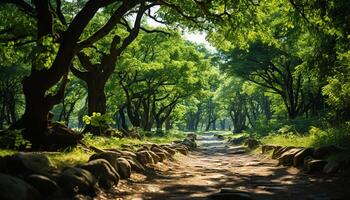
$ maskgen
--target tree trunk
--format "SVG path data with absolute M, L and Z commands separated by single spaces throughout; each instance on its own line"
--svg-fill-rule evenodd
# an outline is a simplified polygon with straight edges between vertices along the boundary
M 45 96 L 46 90 L 42 87 L 41 87 L 44 83 L 37 82 L 34 78 L 30 79 L 29 77 L 25 77 L 23 81 L 23 90 L 25 98 L 25 111 L 21 119 L 10 128 L 15 129 L 20 129 L 25 128 L 23 132 L 24 138 L 28 140 L 32 143 L 32 148 L 37 149 L 43 144 L 45 144 L 45 139 L 48 132 L 48 114 L 51 109 L 53 105 L 50 105 L 49 99 Z
M 103 115 L 106 113 L 106 97 L 104 89 L 106 82 L 99 74 L 88 74 L 90 75 L 88 81 L 87 79 L 88 93 L 88 116 L 92 116 L 94 112 Z M 84 130 L 83 132 L 89 132 L 95 135 L 97 135 L 104 134 L 101 131 L 100 127 L 96 127 L 89 125 L 87 125 Z
M 205 131 L 209 131 L 211 125 L 211 121 L 209 121 L 205 129 Z
M 120 127 L 124 129 L 124 130 L 128 130 L 128 125 L 127 127 L 126 120 L 124 111 L 124 107 L 120 108 L 119 108 L 118 112 L 120 120 L 120 124 L 119 122 Z
M 157 131 L 161 131 L 162 130 L 163 122 L 162 120 L 156 120 L 156 127 Z
M 212 128 L 215 132 L 216 128 L 216 119 L 215 119 L 212 124 Z
M 173 127 L 172 123 L 171 122 L 170 118 L 168 118 L 167 120 L 166 118 L 165 125 L 165 130 L 168 131 L 172 129 Z

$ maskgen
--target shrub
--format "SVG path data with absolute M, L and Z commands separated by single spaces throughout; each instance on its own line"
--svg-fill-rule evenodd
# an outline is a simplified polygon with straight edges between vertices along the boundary
M 101 134 L 107 129 L 108 129 L 110 124 L 112 124 L 113 120 L 110 116 L 106 114 L 102 115 L 99 113 L 93 112 L 92 116 L 85 115 L 83 118 L 83 122 L 87 125 L 92 125 L 90 126 L 98 127 L 99 129 L 100 134 Z
M 23 138 L 22 131 L 22 129 L 18 129 L 12 130 L 8 129 L 4 131 L 0 137 L 0 148 L 7 149 L 17 149 L 15 150 L 23 149 L 27 149 L 31 148 L 31 142 Z

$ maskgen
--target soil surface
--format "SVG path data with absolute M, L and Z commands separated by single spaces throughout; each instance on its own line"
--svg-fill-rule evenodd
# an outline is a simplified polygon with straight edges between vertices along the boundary
M 209 195 L 217 193 L 223 188 L 228 188 L 240 191 L 245 191 L 249 193 L 253 199 L 269 199 L 287 200 L 291 199 L 295 200 L 304 199 L 316 200 L 345 199 L 350 199 L 350 174 L 324 175 L 317 174 L 311 175 L 307 175 L 295 168 L 289 167 L 277 166 L 277 161 L 269 158 L 265 155 L 255 155 L 250 153 L 246 153 L 244 147 L 240 146 L 229 146 L 222 140 L 217 139 L 213 134 L 209 132 L 199 137 L 198 141 L 199 146 L 198 150 L 192 152 L 186 156 L 178 155 L 175 160 L 154 165 L 154 170 L 148 171 L 147 175 L 133 174 L 131 179 L 121 181 L 117 187 L 107 193 L 100 193 L 97 199 L 139 200 L 148 199 L 165 200 L 176 199 L 180 200 L 189 199 L 208 199 Z

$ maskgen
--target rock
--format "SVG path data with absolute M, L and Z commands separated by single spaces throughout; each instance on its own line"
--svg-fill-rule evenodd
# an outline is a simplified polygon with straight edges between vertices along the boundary
M 0 199 L 3 200 L 37 200 L 41 199 L 40 194 L 35 188 L 24 181 L 18 178 L 8 175 L 4 174 L 0 174 Z
M 188 152 L 187 148 L 181 145 L 182 146 L 177 146 L 173 148 L 182 154 L 185 155 L 189 154 L 188 153 Z
M 285 152 L 293 148 L 296 148 L 294 147 L 289 146 L 287 147 L 275 148 L 275 150 L 273 152 L 272 157 L 273 159 L 277 159 Z
M 163 152 L 157 152 L 156 155 L 161 159 L 158 161 L 162 162 L 167 159 L 167 154 Z
M 197 144 L 194 142 L 186 138 L 186 139 L 183 140 L 181 144 L 185 145 L 186 146 L 191 149 L 193 149 L 197 148 Z
M 233 138 L 228 141 L 229 143 L 234 144 L 242 144 L 247 138 L 247 136 L 240 136 L 242 137 Z
M 118 173 L 111 164 L 107 161 L 103 159 L 95 159 L 97 160 L 92 160 L 87 163 L 84 164 L 79 166 L 79 168 L 89 171 L 98 181 L 99 186 L 105 190 L 109 190 L 114 184 L 118 184 L 119 180 L 119 176 Z
M 245 141 L 245 145 L 249 146 L 248 147 L 248 148 L 253 149 L 257 147 L 258 145 L 259 147 L 260 142 L 257 140 L 253 138 L 250 138 Z
M 94 177 L 89 171 L 79 168 L 69 167 L 71 168 L 66 168 L 60 175 L 58 179 L 58 183 L 67 193 L 72 195 L 77 194 L 83 194 L 91 196 L 95 196 L 95 188 L 94 188 L 96 181 Z
M 143 165 L 135 158 L 125 158 L 129 163 L 131 167 L 131 170 L 136 172 L 141 173 L 145 172 L 145 169 Z
M 210 195 L 208 199 L 213 200 L 248 200 L 252 200 L 250 194 L 244 191 L 235 190 L 230 188 L 222 188 L 219 193 L 214 194 Z
M 136 157 L 139 162 L 144 165 L 150 163 L 154 163 L 153 159 L 149 152 L 149 151 L 144 150 L 142 151 L 136 152 Z
M 172 156 L 174 156 L 176 153 L 176 151 L 171 148 L 167 146 L 163 146 L 162 148 L 168 153 Z
M 78 143 L 83 137 L 80 133 L 71 129 L 67 126 L 61 123 L 55 122 L 49 124 L 49 130 L 52 132 L 46 136 L 45 149 L 52 150 L 56 150 L 65 149 L 69 147 L 75 147 Z
M 27 182 L 39 191 L 43 196 L 47 197 L 47 196 L 51 195 L 60 189 L 56 182 L 45 176 L 37 174 L 32 174 L 26 178 L 26 182 Z
M 52 168 L 53 170 L 53 167 L 47 156 L 44 155 L 40 153 L 28 153 L 20 152 L 10 156 L 5 156 L 3 161 L 6 169 L 5 171 L 8 173 L 17 175 L 21 174 L 25 176 L 35 173 L 36 174 L 42 174 L 47 175 Z
M 109 164 L 116 170 L 114 171 L 118 171 L 117 160 L 117 159 L 122 155 L 116 152 L 108 151 L 110 152 L 104 152 L 95 154 L 90 157 L 89 160 L 90 161 L 98 159 L 103 159 L 109 162 Z
M 329 161 L 324 167 L 322 171 L 323 173 L 327 174 L 334 173 L 338 172 L 338 171 L 341 167 L 341 162 L 335 161 L 337 160 L 331 160 L 333 161 Z
M 293 148 L 283 153 L 278 159 L 280 165 L 288 166 L 292 166 L 293 164 L 294 156 L 298 153 L 304 149 L 301 148 Z
M 171 156 L 168 152 L 163 149 L 162 149 L 159 147 L 152 147 L 151 150 L 158 156 L 160 160 L 159 160 L 160 162 L 164 161 L 167 157 L 167 155 Z
M 159 156 L 152 151 L 148 151 L 148 153 L 152 156 L 153 162 L 152 164 L 157 164 L 160 160 Z
M 263 145 L 261 149 L 262 149 L 262 153 L 265 154 L 269 152 L 274 150 L 274 149 L 278 147 L 274 145 Z
M 119 154 L 121 155 L 119 156 L 137 157 L 136 156 L 136 154 L 132 152 L 124 150 L 112 149 L 105 149 L 106 151 L 111 152 L 115 152 Z
M 152 151 L 156 153 L 160 152 L 164 153 L 169 154 L 168 152 L 161 147 L 156 146 L 152 146 L 151 148 L 151 152 Z
M 302 169 L 308 173 L 312 173 L 321 172 L 327 163 L 327 161 L 321 160 L 317 160 L 310 158 L 306 158 L 304 162 L 304 168 Z
M 295 155 L 293 159 L 293 166 L 298 167 L 303 165 L 304 163 L 304 159 L 309 156 L 313 155 L 313 151 L 315 151 L 311 148 L 305 148 L 307 149 L 303 149 L 296 154 Z
M 121 178 L 124 179 L 130 178 L 131 174 L 131 166 L 127 159 L 123 158 L 118 158 L 117 160 L 118 168 L 118 172 Z
M 327 145 L 329 146 L 324 146 L 316 148 L 314 151 L 313 157 L 317 158 L 318 159 L 323 159 L 329 156 L 329 155 L 338 153 L 344 151 L 343 149 L 335 145 Z
M 197 135 L 193 133 L 188 133 L 186 136 L 189 140 L 193 141 L 197 140 Z

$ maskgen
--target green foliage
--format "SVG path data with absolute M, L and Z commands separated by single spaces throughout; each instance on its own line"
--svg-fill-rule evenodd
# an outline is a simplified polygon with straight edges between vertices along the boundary
M 53 41 L 55 40 L 50 36 L 44 36 L 38 40 L 38 44 L 34 52 L 33 64 L 37 70 L 47 69 L 50 68 L 55 58 L 58 51 L 59 45 Z
M 99 127 L 103 129 L 108 128 L 108 127 L 113 121 L 111 117 L 106 114 L 102 115 L 99 113 L 93 112 L 92 116 L 85 115 L 83 118 L 84 123 L 87 125 L 91 125 L 95 127 Z
M 29 149 L 31 146 L 31 142 L 23 138 L 22 134 L 22 130 L 20 129 L 16 130 L 18 129 L 12 130 L 8 129 L 4 131 L 0 137 L 0 147 L 6 149 L 17 149 L 15 150 L 24 149 Z
M 321 128 L 314 126 L 310 126 L 308 131 L 304 133 L 297 132 L 293 126 L 287 125 L 280 128 L 277 132 L 271 133 L 267 136 L 262 138 L 261 141 L 265 144 L 272 144 L 286 146 L 290 146 L 313 147 L 317 147 L 334 144 L 341 146 L 348 149 L 350 142 L 350 123 L 349 122 L 337 127 Z

